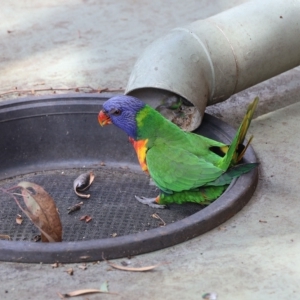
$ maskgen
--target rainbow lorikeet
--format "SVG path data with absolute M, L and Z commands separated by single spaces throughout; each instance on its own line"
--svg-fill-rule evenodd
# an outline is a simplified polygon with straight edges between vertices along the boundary
M 164 117 L 150 106 L 135 97 L 122 95 L 110 98 L 103 105 L 103 109 L 99 112 L 98 119 L 101 126 L 112 123 L 127 133 L 136 152 L 142 170 L 149 174 L 154 182 L 161 191 L 156 198 L 135 197 L 141 202 L 155 208 L 164 208 L 166 204 L 192 202 L 203 204 L 208 204 L 219 197 L 229 185 L 233 178 L 238 177 L 256 167 L 258 163 L 237 164 L 242 158 L 252 138 L 249 141 L 247 145 L 243 146 L 244 139 L 251 121 L 253 114 L 258 102 L 258 97 L 249 105 L 247 112 L 231 144 L 227 145 L 194 133 L 184 131 Z

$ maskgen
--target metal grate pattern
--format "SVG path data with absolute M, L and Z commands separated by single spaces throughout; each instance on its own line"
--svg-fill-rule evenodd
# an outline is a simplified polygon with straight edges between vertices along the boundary
M 151 197 L 156 197 L 158 192 L 156 187 L 149 185 L 149 177 L 145 174 L 128 168 L 124 168 L 104 166 L 93 170 L 96 176 L 94 181 L 88 192 L 92 195 L 89 199 L 82 199 L 76 196 L 73 190 L 73 180 L 88 170 L 79 169 L 50 171 L 33 173 L 17 177 L 0 182 L 0 188 L 6 188 L 11 187 L 22 181 L 29 181 L 41 185 L 54 199 L 59 211 L 63 227 L 63 241 L 74 241 L 109 238 L 137 233 L 161 226 L 161 221 L 151 216 L 156 213 L 168 224 L 182 219 L 204 208 L 196 204 L 176 205 L 172 205 L 170 209 L 154 209 L 140 203 L 133 197 L 136 195 Z M 39 232 L 27 217 L 23 215 L 14 200 L 8 195 L 1 193 L 0 220 L 0 234 L 9 235 L 12 241 L 21 240 L 31 241 Z M 82 201 L 84 202 L 80 210 L 68 215 L 68 208 Z M 82 215 L 88 215 L 92 217 L 92 221 L 88 223 L 79 220 Z M 16 218 L 17 214 L 22 214 L 23 218 L 23 222 L 20 226 L 16 222 Z

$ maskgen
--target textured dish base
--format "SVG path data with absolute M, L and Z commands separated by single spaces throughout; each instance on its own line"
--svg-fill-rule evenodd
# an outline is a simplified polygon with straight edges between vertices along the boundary
M 140 203 L 135 199 L 135 195 L 150 197 L 155 197 L 158 193 L 157 187 L 149 184 L 149 177 L 145 174 L 126 168 L 105 166 L 94 170 L 95 180 L 87 192 L 92 196 L 88 199 L 79 198 L 73 191 L 73 181 L 81 174 L 88 171 L 81 169 L 62 170 L 39 172 L 19 176 L 0 182 L 0 188 L 9 188 L 23 181 L 33 182 L 43 187 L 53 198 L 58 208 L 63 228 L 63 241 L 77 241 L 108 238 L 138 233 L 162 226 L 162 221 L 152 216 L 155 212 L 167 224 L 173 223 L 197 212 L 204 207 L 196 204 L 172 205 L 170 209 L 154 209 Z M 3 193 L 1 197 L 2 203 L 0 210 L 0 234 L 9 235 L 12 241 L 23 240 L 31 241 L 40 232 L 22 212 L 11 197 Z M 82 201 L 81 209 L 68 215 L 68 208 Z M 89 215 L 93 219 L 88 223 L 79 220 L 83 215 Z M 21 214 L 23 218 L 23 223 L 19 226 L 16 222 L 17 214 Z

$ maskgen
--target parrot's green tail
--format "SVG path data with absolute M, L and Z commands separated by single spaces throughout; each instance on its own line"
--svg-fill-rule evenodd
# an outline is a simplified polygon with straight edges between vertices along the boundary
M 230 166 L 233 166 L 239 162 L 243 157 L 252 139 L 252 135 L 250 138 L 246 146 L 242 146 L 242 150 L 240 145 L 243 145 L 244 140 L 252 119 L 253 115 L 258 103 L 259 99 L 257 96 L 253 101 L 248 107 L 247 111 L 239 128 L 225 156 L 224 157 L 220 166 L 223 170 L 227 170 Z

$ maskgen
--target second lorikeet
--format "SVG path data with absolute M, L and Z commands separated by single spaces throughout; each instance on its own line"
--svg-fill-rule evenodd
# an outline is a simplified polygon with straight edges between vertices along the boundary
M 110 98 L 103 105 L 103 109 L 99 112 L 98 119 L 101 126 L 113 124 L 126 132 L 136 152 L 142 170 L 149 174 L 154 182 L 161 191 L 156 198 L 135 197 L 141 202 L 155 208 L 164 208 L 166 204 L 192 202 L 202 204 L 208 204 L 219 197 L 229 185 L 232 180 L 256 167 L 258 163 L 237 164 L 242 158 L 251 140 L 243 147 L 243 143 L 255 109 L 258 102 L 258 97 L 250 104 L 242 122 L 231 144 L 227 145 L 200 135 L 184 131 L 164 117 L 154 109 L 137 98 L 130 96 L 121 95 Z

